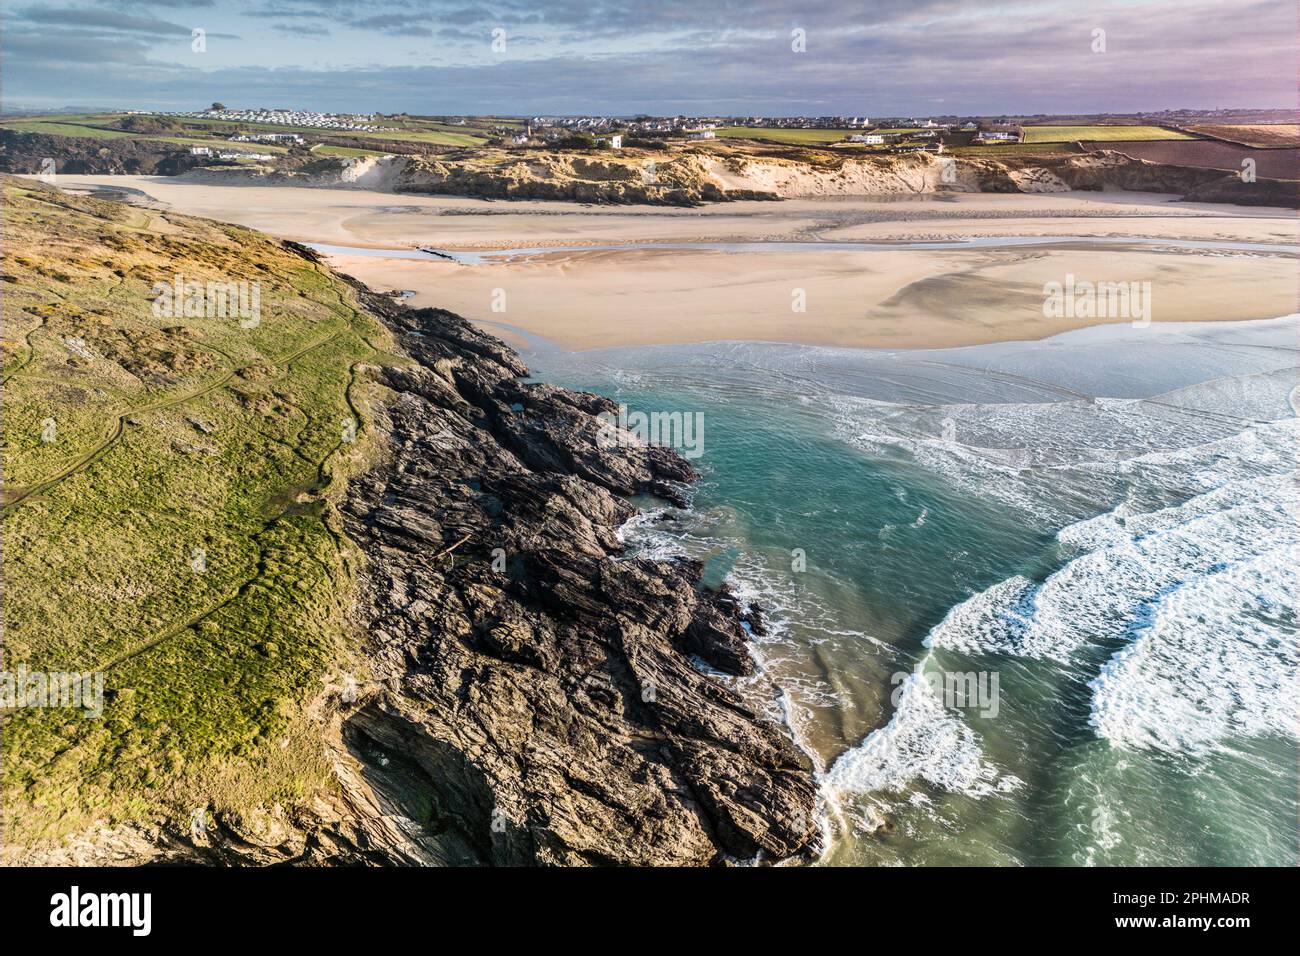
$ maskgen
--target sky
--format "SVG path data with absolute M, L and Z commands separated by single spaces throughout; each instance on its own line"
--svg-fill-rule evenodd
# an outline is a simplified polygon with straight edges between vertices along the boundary
M 961 0 L 270 0 L 4 0 L 0 9 L 1 99 L 5 109 L 116 108 L 191 110 L 213 103 L 348 112 L 529 115 L 541 114 L 840 115 L 866 116 L 1131 112 L 1173 108 L 1297 108 L 1297 6 L 1294 0 L 1032 0 L 998 3 Z

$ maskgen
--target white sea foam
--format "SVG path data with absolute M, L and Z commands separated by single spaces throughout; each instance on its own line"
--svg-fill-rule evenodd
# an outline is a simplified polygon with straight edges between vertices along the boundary
M 1240 379 L 1217 379 L 1147 399 L 1079 398 L 1065 401 L 998 405 L 901 405 L 841 396 L 828 399 L 836 436 L 878 457 L 904 454 L 917 465 L 976 497 L 1002 502 L 1049 526 L 1076 521 L 1127 488 L 1155 500 L 1131 502 L 1136 510 L 1159 503 L 1159 495 L 1172 497 L 1211 489 L 1232 480 L 1295 467 L 1300 422 L 1293 417 L 1267 420 L 1285 412 L 1285 394 L 1296 373 L 1294 369 L 1266 372 Z
M 1068 562 L 1036 587 L 1021 578 L 1010 578 L 958 605 L 926 636 L 926 645 L 971 653 L 998 652 L 1067 662 L 1080 645 L 1123 637 L 1165 593 L 1215 572 L 1223 563 L 1240 561 L 1300 543 L 1300 522 L 1293 477 L 1267 476 L 1231 483 L 1177 506 L 1100 525 L 1082 534 L 1075 528 L 1065 536 L 1072 542 L 1091 539 L 1109 542 Z
M 878 356 L 869 391 L 833 394 L 852 377 L 842 370 L 800 366 L 799 409 L 813 421 L 826 409 L 836 437 L 903 474 L 918 468 L 974 501 L 994 501 L 1056 543 L 1044 553 L 1055 573 L 1010 577 L 954 606 L 926 639 L 926 645 L 973 656 L 997 652 L 1028 658 L 1004 676 L 1003 691 L 1019 693 L 1021 676 L 1089 685 L 1095 758 L 1105 747 L 1143 749 L 1191 760 L 1260 736 L 1300 736 L 1300 650 L 1296 647 L 1294 599 L 1300 537 L 1294 482 L 1300 425 L 1285 400 L 1295 381 L 1291 321 L 1266 348 L 1230 325 L 1195 333 L 1205 340 L 1192 349 L 1173 341 L 1135 355 L 1084 335 L 1068 349 L 1041 346 L 979 361 L 963 372 L 943 362 L 894 367 Z M 945 708 L 924 678 L 913 674 L 902 687 L 888 720 L 833 761 L 822 780 L 830 804 L 881 822 L 907 807 L 946 821 L 954 811 L 943 792 L 981 799 L 1021 787 L 1000 756 L 1023 753 L 1018 710 L 976 728 L 957 711 Z M 741 598 L 767 608 L 770 633 L 758 641 L 758 654 L 787 693 L 765 704 L 803 740 L 818 707 L 845 713 L 854 703 L 821 666 L 846 667 L 845 648 L 873 638 L 850 630 L 853 623 L 784 570 L 782 556 L 757 557 L 743 551 L 744 527 L 705 514 L 683 521 L 670 510 L 637 519 L 625 532 L 648 556 L 708 555 L 743 547 L 729 579 Z M 1105 761 L 1097 766 L 1095 808 L 1074 860 L 1141 859 L 1147 843 L 1133 831 L 1120 772 Z M 938 520 L 909 494 L 910 480 L 895 477 L 892 489 L 901 507 L 878 536 L 895 548 L 911 528 L 931 532 Z M 867 655 L 899 652 L 878 642 Z M 1142 398 L 1092 398 L 1099 391 Z M 790 384 L 774 376 L 774 394 Z
M 759 668 L 753 677 L 732 679 L 730 684 L 769 719 L 787 726 L 818 767 L 821 759 L 805 744 L 807 723 L 813 718 L 813 708 L 841 709 L 851 706 L 811 663 L 807 649 L 829 641 L 844 641 L 856 646 L 872 644 L 876 652 L 894 656 L 896 650 L 871 634 L 849 627 L 811 588 L 795 587 L 788 574 L 768 565 L 762 557 L 748 550 L 740 553 L 725 580 L 742 606 L 755 605 L 761 607 L 766 634 L 754 636 L 753 655 Z M 667 507 L 638 512 L 617 531 L 630 556 L 658 560 L 688 557 L 704 560 L 712 555 L 735 550 L 737 542 L 729 539 L 726 523 L 730 515 L 726 509 L 688 510 Z M 774 673 L 777 693 L 772 695 Z
M 1300 737 L 1300 641 L 1297 637 L 1294 599 L 1300 584 L 1300 546 L 1291 544 L 1249 559 L 1235 562 L 1166 593 L 1158 600 L 1135 642 L 1114 656 L 1089 685 L 1094 694 L 1090 721 L 1099 734 L 1115 744 L 1197 755 L 1225 745 L 1231 738 L 1276 735 Z
M 889 722 L 866 737 L 858 746 L 847 751 L 834 762 L 827 776 L 827 785 L 836 793 L 844 795 L 902 791 L 918 779 L 945 790 L 977 797 L 1012 790 L 1022 784 L 1014 775 L 1002 774 L 984 759 L 978 736 L 955 711 L 945 708 L 921 673 L 910 674 L 900 686 L 897 704 Z
M 924 646 L 930 648 L 943 647 L 973 655 L 984 653 L 1019 653 L 1023 643 L 1023 635 L 1030 625 L 1034 611 L 1033 600 L 1035 589 L 1033 582 L 1022 576 L 1015 576 L 999 583 L 954 606 L 924 640 Z

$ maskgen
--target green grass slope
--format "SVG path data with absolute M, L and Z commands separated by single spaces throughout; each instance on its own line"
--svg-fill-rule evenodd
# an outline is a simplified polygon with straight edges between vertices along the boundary
M 350 287 L 266 236 L 241 228 L 66 194 L 41 184 L 4 179 L 3 566 L 5 591 L 3 669 L 103 673 L 105 708 L 99 718 L 74 709 L 17 707 L 2 713 L 4 842 L 12 851 L 95 823 L 181 814 L 201 805 L 237 809 L 303 797 L 329 780 L 317 735 L 309 728 L 304 712 L 348 655 L 348 608 L 357 557 L 340 531 L 332 500 L 377 447 L 367 411 L 373 393 L 365 369 L 389 360 L 387 332 L 358 307 Z M 155 283 L 173 283 L 178 274 L 188 281 L 259 282 L 260 316 L 167 317 L 154 311 Z

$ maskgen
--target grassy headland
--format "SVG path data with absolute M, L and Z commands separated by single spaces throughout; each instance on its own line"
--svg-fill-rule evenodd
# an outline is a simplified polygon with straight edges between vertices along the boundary
M 306 732 L 305 711 L 347 655 L 347 618 L 356 557 L 339 528 L 332 499 L 377 448 L 369 421 L 366 364 L 387 361 L 388 333 L 359 308 L 349 286 L 277 241 L 242 228 L 64 194 L 43 184 L 5 179 L 4 342 L 4 669 L 103 673 L 103 717 L 64 708 L 15 708 L 3 713 L 4 842 L 10 851 L 99 822 L 185 814 L 200 806 L 242 809 L 303 796 L 328 781 L 318 735 Z M 181 281 L 257 284 L 260 309 L 237 316 L 188 316 L 155 307 L 161 285 L 172 286 Z

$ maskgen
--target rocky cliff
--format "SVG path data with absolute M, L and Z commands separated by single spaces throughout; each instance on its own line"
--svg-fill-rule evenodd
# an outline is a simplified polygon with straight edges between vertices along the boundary
M 736 156 L 708 161 L 708 174 L 727 192 L 737 189 L 770 192 L 782 198 L 916 194 L 951 192 L 1033 193 L 1110 189 L 1177 194 L 1186 200 L 1294 207 L 1299 203 L 1295 181 L 1261 179 L 1244 184 L 1236 174 L 1220 170 L 1156 163 L 1133 158 L 1115 150 L 1080 154 L 1029 156 L 938 156 L 927 152 L 856 159 L 840 158 L 813 163 L 768 157 L 752 158 Z
M 752 673 L 745 619 L 755 614 L 727 592 L 704 589 L 699 564 L 624 557 L 616 529 L 635 512 L 622 496 L 644 492 L 678 500 L 693 471 L 673 451 L 652 447 L 602 448 L 597 414 L 615 409 L 604 399 L 519 380 L 527 371 L 506 347 L 451 314 L 427 311 L 391 313 L 390 321 L 417 365 L 386 370 L 391 459 L 355 484 L 345 506 L 348 531 L 369 557 L 360 616 L 373 644 L 374 687 L 343 719 L 344 741 L 366 766 L 374 789 L 420 825 L 401 852 L 412 859 L 475 863 L 707 864 L 729 859 L 777 859 L 815 851 L 819 837 L 811 766 L 780 728 L 763 720 L 716 676 Z
M 197 169 L 188 177 L 214 183 L 234 179 L 245 182 L 306 187 L 354 187 L 386 191 L 523 200 L 561 200 L 607 204 L 697 205 L 706 202 L 752 199 L 771 200 L 781 198 L 773 192 L 743 187 L 723 188 L 698 157 L 674 155 L 621 156 L 617 159 L 561 152 L 524 154 L 487 150 L 460 150 L 442 155 L 322 158 L 297 167 L 281 161 L 276 168 Z
M 43 164 L 47 159 L 54 160 L 54 173 L 90 175 L 119 174 L 146 175 L 177 175 L 200 164 L 200 158 L 191 156 L 187 149 L 163 142 L 122 138 L 69 137 L 0 129 L 0 172 L 20 174 L 35 174 L 45 172 Z
M 670 449 L 606 440 L 598 414 L 616 410 L 606 399 L 522 380 L 528 371 L 505 345 L 446 311 L 411 311 L 357 286 L 360 304 L 387 325 L 410 359 L 355 370 L 379 387 L 365 419 L 382 433 L 381 452 L 338 501 L 342 529 L 364 556 L 353 614 L 353 671 L 335 673 L 309 709 L 336 782 L 305 799 L 235 810 L 199 810 L 194 817 L 99 828 L 22 860 L 54 865 L 175 862 L 240 865 L 704 865 L 814 857 L 820 848 L 819 806 L 811 762 L 784 731 L 728 685 L 729 677 L 754 673 L 749 630 L 762 626 L 759 609 L 741 606 L 730 591 L 705 588 L 698 562 L 641 560 L 625 553 L 617 531 L 636 511 L 626 498 L 645 493 L 680 503 L 695 473 Z
M 1190 200 L 1285 206 L 1297 206 L 1296 182 L 1263 179 L 1247 184 L 1228 171 L 1147 162 L 1115 151 L 1035 156 L 945 156 L 917 153 L 865 157 L 806 152 L 787 157 L 749 153 L 722 146 L 715 152 L 597 155 L 554 152 L 514 153 L 486 150 L 461 150 L 440 155 L 319 159 L 299 168 L 196 170 L 187 177 L 219 181 L 227 179 L 299 186 L 343 187 L 500 199 L 563 200 L 593 203 L 687 205 L 734 200 L 896 195 L 956 192 L 1029 193 L 1111 189 L 1171 193 Z

